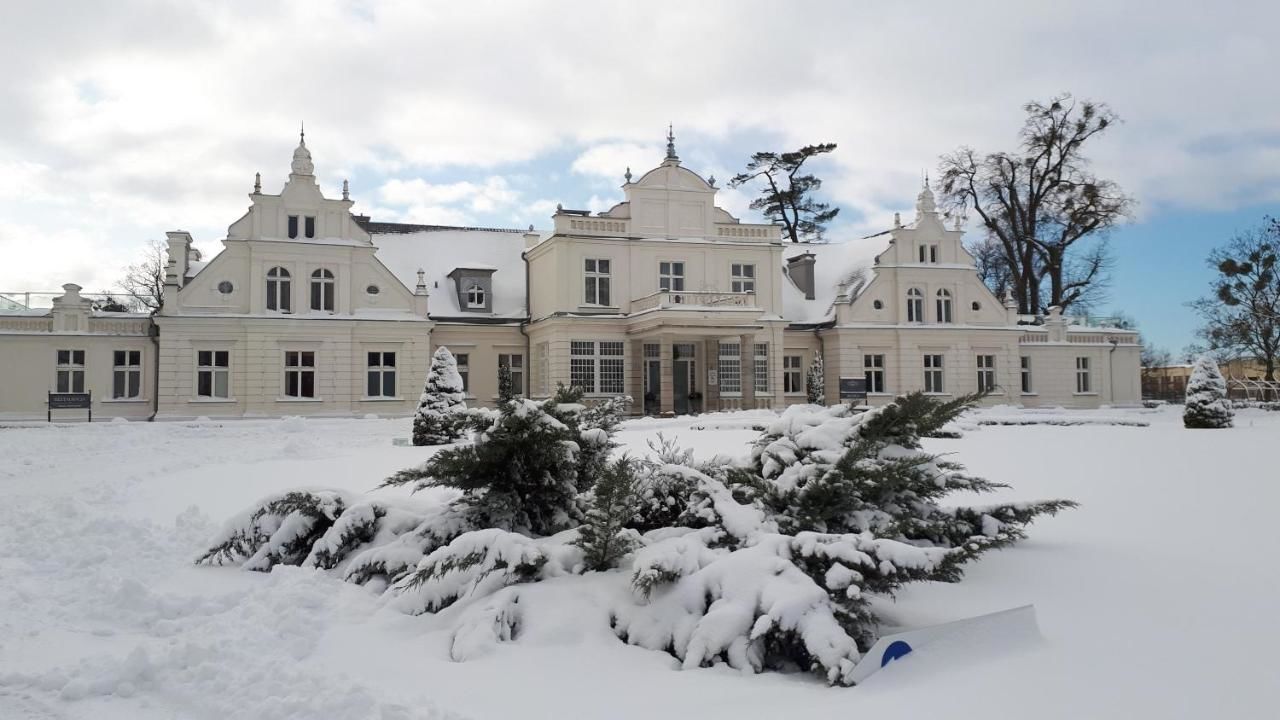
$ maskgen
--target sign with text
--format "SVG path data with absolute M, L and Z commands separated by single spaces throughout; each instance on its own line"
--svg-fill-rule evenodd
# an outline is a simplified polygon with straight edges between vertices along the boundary
M 48 405 L 50 409 L 87 409 L 91 407 L 91 396 L 87 393 L 49 393 L 48 398 Z
M 841 377 L 839 380 L 839 399 L 842 401 L 865 401 L 867 397 L 866 377 L 851 378 Z

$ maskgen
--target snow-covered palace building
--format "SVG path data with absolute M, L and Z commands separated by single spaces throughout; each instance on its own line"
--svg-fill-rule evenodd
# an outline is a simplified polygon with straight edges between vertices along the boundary
M 626 200 L 599 214 L 558 208 L 550 232 L 392 224 L 353 214 L 345 183 L 341 199 L 323 197 L 304 141 L 296 148 L 287 182 L 279 194 L 266 194 L 256 182 L 247 213 L 230 225 L 221 252 L 204 261 L 186 232 L 170 232 L 163 308 L 155 317 L 95 312 L 71 284 L 50 311 L 0 311 L 0 416 L 44 418 L 48 392 L 92 392 L 94 417 L 155 417 L 408 414 L 416 404 L 433 349 L 443 344 L 456 355 L 473 404 L 492 404 L 497 396 L 499 365 L 509 366 L 516 386 L 530 397 L 546 397 L 560 384 L 581 386 L 589 398 L 631 394 L 637 412 L 658 414 L 785 406 L 806 400 L 806 373 L 817 355 L 823 359 L 825 398 L 836 402 L 843 379 L 864 379 L 872 405 L 914 389 L 944 397 L 988 389 L 991 403 L 1076 407 L 1138 403 L 1140 349 L 1135 331 L 1078 325 L 1055 311 L 1040 322 L 1021 316 L 982 284 L 957 229 L 946 229 L 927 187 L 919 195 L 914 222 L 860 239 L 824 244 L 784 244 L 775 225 L 743 223 L 715 204 L 717 187 L 681 164 L 671 143 L 662 164 L 622 186 Z

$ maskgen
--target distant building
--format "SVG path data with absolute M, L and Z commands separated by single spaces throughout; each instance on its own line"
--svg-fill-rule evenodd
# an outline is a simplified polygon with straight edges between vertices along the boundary
M 1230 397 L 1241 399 L 1275 399 L 1277 388 L 1266 382 L 1266 373 L 1264 364 L 1252 359 L 1235 359 L 1219 365 L 1220 371 L 1228 383 L 1228 393 Z M 1143 398 L 1173 401 L 1181 401 L 1185 398 L 1187 385 L 1193 368 L 1193 364 L 1173 364 L 1175 365 L 1141 368 Z
M 823 357 L 826 399 L 838 402 L 843 380 L 864 380 L 871 405 L 917 389 L 943 398 L 986 389 L 991 403 L 1077 407 L 1136 403 L 1140 401 L 1138 335 L 1132 330 L 1082 325 L 1053 309 L 1046 318 L 1019 317 L 1012 302 L 995 297 L 980 280 L 958 230 L 946 228 L 927 187 L 919 194 L 914 221 L 859 240 L 822 244 L 784 243 L 777 225 L 743 223 L 715 204 L 718 187 L 681 164 L 670 137 L 667 156 L 656 168 L 622 185 L 625 200 L 602 214 L 558 208 L 550 233 L 386 223 L 353 214 L 345 182 L 341 200 L 322 196 L 305 141 L 295 149 L 290 174 L 280 194 L 267 194 L 256 181 L 247 213 L 230 226 L 221 252 L 204 261 L 184 231 L 168 232 L 169 260 L 162 310 L 153 317 L 93 313 L 71 285 L 52 311 L 0 313 L 0 367 L 5 368 L 0 417 L 44 417 L 46 393 L 63 386 L 65 352 L 82 361 L 83 388 L 94 392 L 95 415 L 139 417 L 407 414 L 415 407 L 433 348 L 447 345 L 456 356 L 473 404 L 496 402 L 499 365 L 508 367 L 521 393 L 545 398 L 560 384 L 580 386 L 589 399 L 629 393 L 638 412 L 654 414 L 780 407 L 805 400 L 806 373 L 817 355 Z M 116 397 L 118 372 L 129 373 L 138 359 L 139 396 Z M 74 333 L 53 319 L 73 306 L 80 320 Z

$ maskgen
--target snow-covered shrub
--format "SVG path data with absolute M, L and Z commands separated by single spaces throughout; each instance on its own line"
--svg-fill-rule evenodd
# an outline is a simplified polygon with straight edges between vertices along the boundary
M 465 510 L 449 503 L 433 507 L 420 517 L 418 523 L 407 532 L 396 533 L 400 525 L 384 524 L 374 538 L 358 551 L 353 553 L 344 573 L 344 580 L 359 584 L 380 583 L 383 587 L 393 584 L 414 569 L 425 556 L 448 543 L 460 535 L 476 528 L 469 523 Z M 383 537 L 384 533 L 391 537 Z
M 613 568 L 639 542 L 636 531 L 627 527 L 636 515 L 639 506 L 642 481 L 637 470 L 639 462 L 625 457 L 607 465 L 589 493 L 588 506 L 575 544 L 583 550 L 586 567 L 591 570 L 601 571 Z
M 380 501 L 369 501 L 346 508 L 322 536 L 316 540 L 302 565 L 324 569 L 334 569 L 361 547 L 382 546 L 419 527 L 426 519 L 423 513 Z
M 338 491 L 306 491 L 298 490 L 264 498 L 249 509 L 228 521 L 211 546 L 196 562 L 219 565 L 242 561 L 244 569 L 268 571 L 277 564 L 298 565 L 311 553 L 314 543 L 325 534 L 343 512 L 348 503 L 347 499 Z
M 418 446 L 447 444 L 458 439 L 463 435 L 464 425 L 459 414 L 466 409 L 463 382 L 454 357 L 447 347 L 441 346 L 433 355 L 424 390 L 419 401 L 413 422 L 413 444 Z
M 1185 428 L 1202 429 L 1228 428 L 1232 426 L 1234 412 L 1228 399 L 1226 383 L 1215 360 L 1206 354 L 1196 359 L 1188 384 L 1183 419 Z
M 814 358 L 806 374 L 806 394 L 807 402 L 811 404 L 823 404 L 825 400 L 825 380 L 824 363 L 821 353 L 815 353 Z

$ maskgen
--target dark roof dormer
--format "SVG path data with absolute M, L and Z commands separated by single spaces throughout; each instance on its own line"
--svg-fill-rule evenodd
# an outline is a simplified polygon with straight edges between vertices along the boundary
M 493 310 L 493 275 L 497 268 L 482 264 L 466 264 L 453 269 L 447 276 L 454 281 L 459 311 L 466 313 L 480 313 L 491 314 Z

